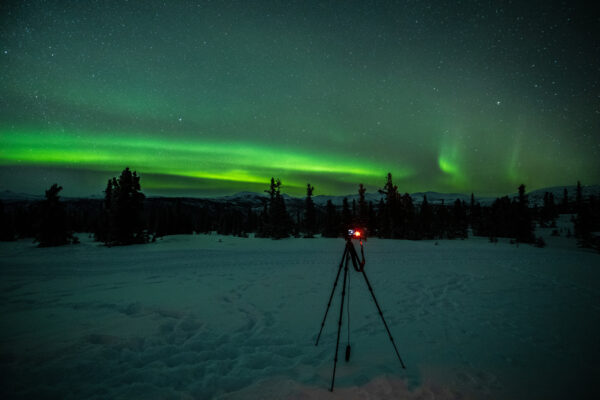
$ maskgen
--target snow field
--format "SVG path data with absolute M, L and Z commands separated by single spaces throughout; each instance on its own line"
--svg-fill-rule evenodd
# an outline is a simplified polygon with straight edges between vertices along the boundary
M 366 271 L 407 369 L 402 369 L 361 275 L 350 269 L 350 327 L 352 358 L 347 364 L 343 357 L 347 340 L 347 313 L 344 309 L 335 392 L 329 393 L 339 310 L 341 277 L 318 348 L 314 344 L 344 247 L 343 239 L 289 239 L 280 241 L 201 235 L 168 237 L 148 245 L 107 248 L 82 237 L 82 245 L 39 249 L 27 241 L 0 244 L 0 308 L 3 328 L 0 332 L 0 371 L 5 379 L 0 394 L 4 398 L 125 398 L 129 399 L 178 398 L 211 399 L 281 398 L 304 399 L 329 398 L 449 398 L 529 399 L 583 397 L 597 389 L 600 323 L 599 255 L 576 248 L 567 238 L 556 238 L 544 249 L 474 238 L 463 241 L 399 241 L 370 239 L 365 243 Z

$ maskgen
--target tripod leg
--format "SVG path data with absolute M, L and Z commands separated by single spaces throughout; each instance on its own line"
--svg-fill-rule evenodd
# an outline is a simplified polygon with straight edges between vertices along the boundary
M 385 320 L 381 309 L 378 303 L 371 285 L 363 268 L 362 273 L 364 277 L 365 281 L 372 296 L 374 301 L 387 332 L 392 343 L 398 358 L 401 364 L 402 368 L 406 368 L 401 358 L 393 338 L 388 326 Z M 358 257 L 355 253 L 352 255 Z
M 332 300 L 335 291 L 339 280 L 340 273 L 344 265 L 344 260 L 348 257 L 348 253 L 346 249 L 345 249 L 340 263 L 334 283 L 327 306 L 325 313 L 319 332 L 315 345 L 316 346 L 318 346 L 319 340 L 325 323 Z
M 344 271 L 344 275 L 342 291 L 342 295 L 338 328 L 336 345 L 336 349 L 335 353 L 332 380 L 330 391 L 333 391 L 335 378 L 336 368 L 338 358 L 339 342 L 343 315 L 345 292 L 346 294 L 346 281 L 348 273 L 348 263 L 349 259 L 347 257 Z

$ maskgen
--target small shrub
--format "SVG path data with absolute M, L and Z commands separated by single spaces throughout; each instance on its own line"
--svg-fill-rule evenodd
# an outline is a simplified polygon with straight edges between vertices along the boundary
M 537 237 L 534 243 L 535 246 L 539 248 L 543 248 L 547 245 L 546 244 L 543 238 L 540 236 L 541 237 Z

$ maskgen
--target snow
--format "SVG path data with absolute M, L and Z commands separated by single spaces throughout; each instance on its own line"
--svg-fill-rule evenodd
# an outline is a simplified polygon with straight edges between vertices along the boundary
M 600 255 L 576 247 L 574 239 L 550 236 L 551 228 L 542 232 L 549 246 L 543 249 L 501 241 L 493 245 L 484 238 L 452 241 L 404 241 L 369 239 L 365 244 L 366 270 L 407 369 L 402 369 L 361 275 L 350 269 L 350 311 L 352 358 L 347 364 L 343 357 L 347 339 L 345 311 L 334 394 L 329 393 L 339 310 L 339 290 L 336 294 L 318 348 L 314 344 L 344 247 L 343 239 L 249 239 L 207 235 L 169 236 L 152 244 L 109 248 L 99 245 L 81 233 L 82 244 L 55 248 L 36 248 L 29 240 L 0 244 L 0 310 L 1 314 L 0 347 L 1 398 L 247 399 L 272 398 L 307 399 L 526 399 L 581 398 L 598 393 L 600 342 Z

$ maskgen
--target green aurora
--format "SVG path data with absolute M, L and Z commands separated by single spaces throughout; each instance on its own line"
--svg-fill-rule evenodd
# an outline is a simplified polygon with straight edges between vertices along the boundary
M 55 181 L 65 187 L 65 195 L 100 194 L 107 180 L 127 166 L 140 172 L 145 193 L 168 195 L 215 195 L 264 190 L 271 176 L 282 178 L 285 193 L 303 195 L 307 181 L 315 186 L 317 194 L 353 194 L 362 182 L 370 192 L 382 187 L 389 171 L 401 191 L 473 192 L 483 195 L 511 193 L 523 182 L 530 190 L 547 186 L 600 183 L 599 40 L 595 37 L 599 21 L 586 16 L 586 11 L 555 4 L 505 6 L 441 3 L 435 5 L 374 3 L 250 2 L 207 3 L 146 1 L 135 5 L 119 2 L 100 5 L 84 2 L 34 2 L 9 2 L 1 6 L 0 54 L 0 190 L 40 193 Z

